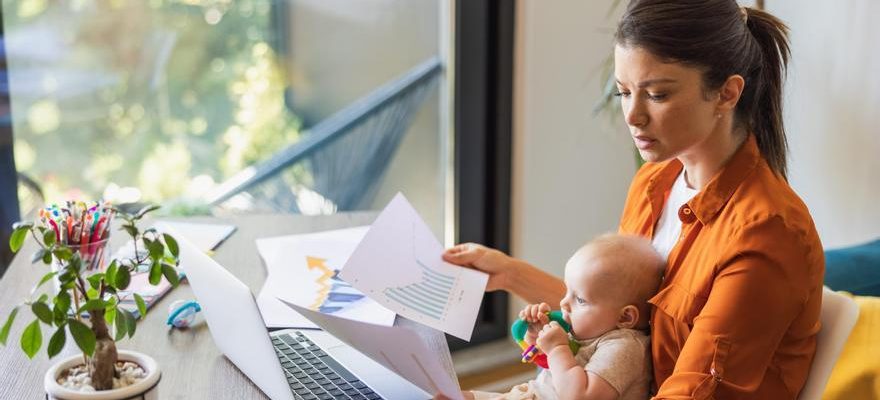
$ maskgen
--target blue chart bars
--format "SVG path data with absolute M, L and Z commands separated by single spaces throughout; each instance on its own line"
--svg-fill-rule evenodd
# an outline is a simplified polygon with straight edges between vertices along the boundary
M 451 291 L 455 281 L 455 277 L 439 273 L 429 268 L 417 259 L 416 261 L 422 270 L 422 281 L 400 287 L 387 288 L 382 291 L 388 298 L 406 307 L 438 320 L 442 320 Z
M 341 310 L 354 302 L 364 298 L 364 295 L 359 292 L 346 282 L 338 277 L 339 270 L 335 270 L 331 280 L 332 286 L 318 310 L 323 313 L 333 313 Z

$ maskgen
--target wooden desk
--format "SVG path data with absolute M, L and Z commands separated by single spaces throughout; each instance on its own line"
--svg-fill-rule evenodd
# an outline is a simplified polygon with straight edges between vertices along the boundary
M 162 373 L 159 396 L 163 399 L 263 399 L 268 398 L 226 359 L 216 347 L 204 322 L 199 323 L 187 330 L 170 329 L 165 323 L 168 305 L 178 299 L 193 299 L 194 295 L 187 284 L 182 283 L 149 310 L 145 320 L 139 321 L 134 339 L 124 339 L 117 344 L 119 348 L 136 350 L 152 356 L 159 363 Z M 257 238 L 311 232 L 370 224 L 376 215 L 373 211 L 325 216 L 273 215 L 240 216 L 227 219 L 199 218 L 187 220 L 199 222 L 232 223 L 239 229 L 215 251 L 214 258 L 247 285 L 257 294 L 267 275 L 253 240 Z M 0 346 L 0 399 L 43 399 L 44 395 L 42 382 L 45 371 L 59 358 L 79 352 L 69 334 L 64 351 L 52 360 L 47 359 L 45 347 L 52 332 L 43 326 L 43 347 L 33 360 L 28 360 L 20 348 L 19 339 L 24 326 L 34 319 L 29 310 L 21 309 L 12 328 L 6 346 Z M 4 322 L 13 306 L 25 299 L 33 286 L 49 268 L 41 263 L 30 265 L 30 256 L 37 246 L 29 239 L 0 282 L 0 325 Z M 125 242 L 127 235 L 114 230 L 110 254 Z M 440 340 L 439 351 L 449 354 L 445 341 Z M 451 360 L 441 360 L 453 376 Z M 421 334 L 436 337 L 436 332 L 422 331 Z M 398 324 L 409 325 L 398 317 Z

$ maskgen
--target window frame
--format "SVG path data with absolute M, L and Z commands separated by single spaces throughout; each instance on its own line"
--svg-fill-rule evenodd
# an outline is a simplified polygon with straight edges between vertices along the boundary
M 0 278 L 5 272 L 6 268 L 11 261 L 13 255 L 7 244 L 12 230 L 12 224 L 20 219 L 19 203 L 17 189 L 17 172 L 14 160 L 14 154 L 11 105 L 8 76 L 8 66 L 6 54 L 4 24 L 0 18 L 0 250 Z M 3 5 L 0 3 L 0 16 L 3 16 Z
M 510 247 L 512 112 L 515 11 L 515 2 L 502 0 L 454 0 L 454 97 L 453 101 L 454 125 L 454 185 L 457 231 L 454 238 L 457 243 L 475 242 L 509 253 Z M 485 294 L 470 344 L 447 335 L 452 350 L 505 338 L 509 329 L 508 306 L 508 293 L 499 291 Z

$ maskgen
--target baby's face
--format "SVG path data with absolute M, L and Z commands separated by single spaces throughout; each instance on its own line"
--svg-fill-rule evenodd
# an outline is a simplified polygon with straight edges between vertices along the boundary
M 566 294 L 560 303 L 564 319 L 571 325 L 573 337 L 580 340 L 595 338 L 617 327 L 622 307 L 614 302 L 611 296 L 603 295 L 603 288 L 596 287 L 594 276 L 601 271 L 600 261 L 593 259 L 587 254 L 578 253 L 568 261 L 565 271 Z

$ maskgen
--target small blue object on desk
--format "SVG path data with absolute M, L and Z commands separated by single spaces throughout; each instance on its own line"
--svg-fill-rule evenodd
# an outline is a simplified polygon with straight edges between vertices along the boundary
M 169 315 L 166 324 L 176 328 L 185 328 L 191 326 L 194 321 L 195 321 L 196 315 L 201 309 L 200 305 L 195 301 L 191 300 L 177 300 L 170 305 L 169 310 Z

